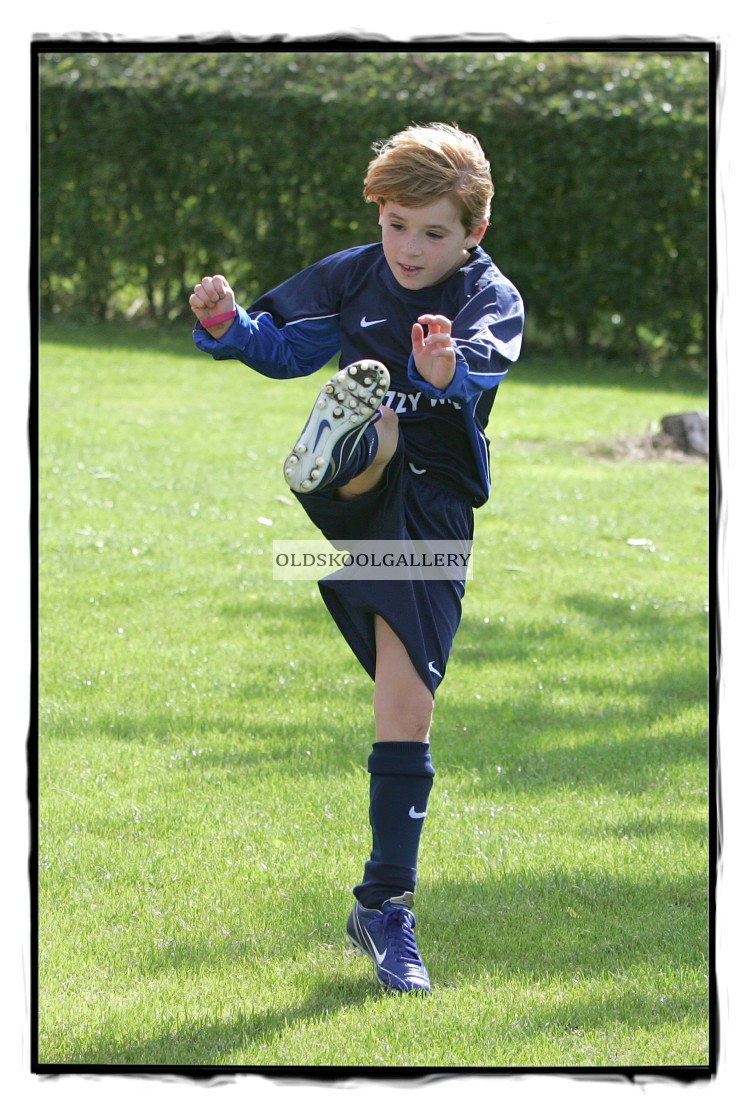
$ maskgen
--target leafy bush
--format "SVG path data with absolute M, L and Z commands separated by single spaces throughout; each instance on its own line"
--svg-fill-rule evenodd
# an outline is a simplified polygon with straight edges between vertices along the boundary
M 448 120 L 478 134 L 491 161 L 496 183 L 492 225 L 484 244 L 527 298 L 529 338 L 566 353 L 599 346 L 612 354 L 704 358 L 707 339 L 708 97 L 715 57 L 709 48 L 628 52 L 399 51 L 249 51 L 213 48 L 201 52 L 39 51 L 41 212 L 41 300 L 43 313 L 101 319 L 134 314 L 167 322 L 185 316 L 188 291 L 204 271 L 226 270 L 244 302 L 315 259 L 351 244 L 377 240 L 376 212 L 362 202 L 361 185 L 373 142 L 415 121 Z

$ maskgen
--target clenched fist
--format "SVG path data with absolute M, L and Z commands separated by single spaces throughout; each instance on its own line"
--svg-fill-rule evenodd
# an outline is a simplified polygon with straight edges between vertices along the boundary
M 235 299 L 233 291 L 226 278 L 220 274 L 205 277 L 195 286 L 193 293 L 188 300 L 192 310 L 201 323 L 224 313 L 235 311 Z M 215 339 L 219 338 L 232 326 L 233 318 L 206 328 Z

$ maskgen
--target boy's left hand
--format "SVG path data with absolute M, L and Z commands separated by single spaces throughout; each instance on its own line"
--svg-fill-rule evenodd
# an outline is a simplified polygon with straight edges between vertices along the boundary
M 452 323 L 446 316 L 427 314 L 419 317 L 417 322 L 412 326 L 412 348 L 415 365 L 421 377 L 438 389 L 445 389 L 453 378 L 456 366 L 456 354 L 450 334 Z

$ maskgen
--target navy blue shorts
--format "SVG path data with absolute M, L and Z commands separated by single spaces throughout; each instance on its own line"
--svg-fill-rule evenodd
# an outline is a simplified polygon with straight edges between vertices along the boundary
M 433 694 L 443 679 L 453 640 L 460 622 L 465 585 L 464 578 L 412 579 L 363 579 L 343 580 L 327 577 L 319 581 L 320 595 L 338 627 L 370 678 L 375 678 L 376 651 L 373 616 L 380 615 L 398 635 L 418 673 Z M 340 500 L 332 489 L 296 495 L 308 515 L 328 541 L 355 540 L 380 541 L 472 541 L 474 517 L 471 499 L 429 472 L 415 473 L 407 459 L 401 436 L 398 448 L 387 468 L 381 488 L 350 500 Z

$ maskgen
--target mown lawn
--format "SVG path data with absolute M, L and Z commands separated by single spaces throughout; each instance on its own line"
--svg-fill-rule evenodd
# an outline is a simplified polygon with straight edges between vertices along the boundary
M 344 949 L 344 923 L 368 848 L 366 759 L 373 736 L 370 683 L 328 619 L 314 583 L 272 580 L 272 540 L 316 536 L 284 489 L 280 467 L 321 379 L 273 383 L 234 363 L 216 363 L 181 343 L 139 333 L 51 331 L 43 336 L 39 393 L 39 786 L 38 1059 L 48 1065 L 459 1068 L 699 1067 L 709 1063 L 709 477 L 706 463 L 654 451 L 647 436 L 664 414 L 708 406 L 698 381 L 654 378 L 602 364 L 573 366 L 527 357 L 498 393 L 491 423 L 494 494 L 478 515 L 474 564 L 462 627 L 438 700 L 431 745 L 438 774 L 423 839 L 417 908 L 419 943 L 435 987 L 427 999 L 383 996 L 367 963 Z

